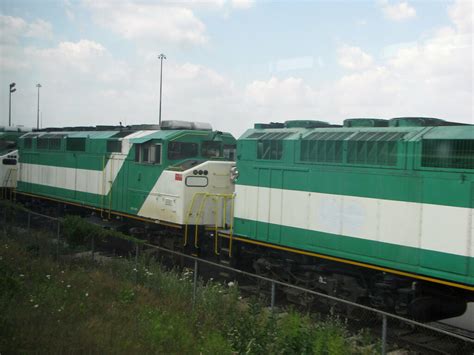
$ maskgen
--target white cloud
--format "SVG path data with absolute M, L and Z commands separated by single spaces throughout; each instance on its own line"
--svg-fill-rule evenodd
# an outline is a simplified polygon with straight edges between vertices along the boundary
M 92 72 L 94 67 L 96 67 L 98 60 L 105 55 L 109 55 L 105 48 L 100 44 L 93 41 L 83 39 L 77 42 L 61 42 L 57 47 L 44 49 L 28 48 L 25 49 L 25 54 L 39 61 L 42 71 L 49 71 L 53 74 L 58 72 L 61 68 L 65 70 L 76 69 L 81 73 Z
M 133 40 L 142 40 L 154 42 L 163 41 L 174 43 L 202 44 L 207 42 L 206 29 L 204 23 L 197 18 L 191 9 L 181 6 L 177 6 L 181 3 L 149 3 L 147 2 L 135 3 L 131 1 L 119 1 L 121 2 L 88 0 L 84 3 L 92 13 L 94 20 L 100 25 L 111 30 L 126 39 Z
M 197 16 L 196 12 L 211 11 L 219 11 L 223 16 L 227 17 L 232 9 L 243 10 L 251 8 L 254 4 L 254 0 L 216 0 L 202 1 L 198 0 L 153 2 L 132 0 L 113 1 L 109 0 L 83 0 L 83 5 L 90 11 L 95 22 L 126 39 L 141 42 L 148 46 L 157 42 L 165 42 L 173 44 L 180 44 L 203 45 L 209 41 L 204 22 Z M 71 8 L 66 2 L 66 11 L 69 15 L 73 15 Z
M 451 19 L 455 25 L 458 31 L 466 33 L 472 33 L 473 29 L 474 14 L 473 9 L 473 4 L 471 0 L 458 0 L 449 8 L 448 13 Z
M 26 37 L 28 37 L 40 39 L 51 39 L 53 36 L 52 26 L 49 22 L 39 19 L 29 24 L 27 32 L 25 34 Z
M 24 33 L 27 28 L 27 23 L 22 18 L 14 17 L 10 16 L 0 15 L 0 27 L 2 35 L 0 37 L 0 43 L 12 43 L 17 42 L 20 36 Z
M 240 134 L 244 130 L 253 127 L 253 123 L 257 122 L 284 121 L 294 119 L 316 119 L 319 115 L 319 110 L 318 106 L 319 98 L 319 93 L 305 83 L 303 79 L 291 77 L 284 79 L 273 77 L 266 81 L 262 80 L 254 81 L 247 85 L 244 92 L 243 104 L 245 111 L 240 120 L 240 125 L 235 131 Z
M 223 8 L 228 0 L 204 0 L 206 1 L 200 0 L 189 0 L 181 2 L 181 5 L 184 6 L 191 8 L 200 9 L 204 9 L 209 10 L 218 9 L 218 10 Z
M 344 45 L 338 48 L 338 63 L 343 67 L 347 69 L 355 70 L 359 70 L 364 69 L 370 66 L 374 62 L 371 56 L 363 51 L 359 47 Z
M 65 13 L 66 13 L 67 18 L 71 21 L 74 21 L 76 17 L 75 18 L 75 13 L 73 7 L 73 6 L 70 0 L 64 0 L 63 4 Z
M 24 37 L 31 37 L 37 39 L 51 39 L 53 35 L 52 30 L 52 26 L 49 22 L 39 19 L 29 23 L 22 18 L 2 15 L 0 15 L 0 28 L 1 32 L 0 39 L 0 68 L 2 71 L 7 70 L 24 69 L 29 66 L 27 58 L 23 55 L 22 48 L 19 44 L 20 40 Z
M 260 106 L 289 105 L 298 105 L 302 103 L 310 103 L 314 95 L 314 93 L 310 87 L 300 78 L 290 77 L 286 79 L 280 79 L 273 77 L 266 81 L 253 81 L 246 87 L 245 94 L 247 101 Z
M 254 6 L 254 0 L 231 0 L 231 4 L 233 8 L 238 9 L 248 9 Z
M 401 21 L 416 17 L 416 12 L 415 8 L 409 5 L 406 1 L 402 2 L 399 2 L 395 4 L 391 4 L 386 0 L 382 2 L 382 10 L 386 18 L 395 21 Z
M 41 19 L 38 19 L 28 24 L 23 18 L 1 15 L 0 16 L 0 27 L 2 35 L 0 37 L 0 43 L 15 43 L 22 37 L 30 37 L 38 39 L 51 39 L 53 34 L 51 23 L 48 22 Z

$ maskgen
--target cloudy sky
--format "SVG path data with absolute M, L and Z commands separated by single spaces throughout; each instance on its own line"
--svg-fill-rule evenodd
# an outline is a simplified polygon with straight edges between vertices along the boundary
M 41 83 L 41 111 L 44 126 L 157 123 L 158 118 L 159 68 L 158 54 L 165 53 L 163 84 L 163 118 L 211 122 L 215 128 L 239 134 L 257 122 L 282 121 L 292 119 L 315 119 L 337 123 L 348 117 L 428 116 L 473 123 L 473 10 L 471 1 L 294 1 L 215 0 L 162 1 L 132 0 L 0 0 L 0 125 L 8 124 L 8 83 L 16 82 L 18 91 L 13 94 L 12 123 L 30 126 L 36 125 L 37 83 Z

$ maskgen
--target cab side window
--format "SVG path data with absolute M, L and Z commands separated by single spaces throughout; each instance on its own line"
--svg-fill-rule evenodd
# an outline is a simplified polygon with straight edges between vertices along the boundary
M 173 160 L 192 158 L 198 155 L 198 143 L 178 142 L 169 142 L 168 147 L 168 159 Z
M 203 157 L 210 158 L 215 158 L 222 157 L 222 150 L 221 143 L 219 142 L 209 141 L 205 141 L 202 143 L 201 150 L 201 154 Z
M 236 153 L 236 145 L 234 144 L 230 144 L 228 145 L 224 145 L 223 154 L 223 156 L 225 159 L 235 161 Z
M 161 159 L 162 145 L 154 143 L 146 143 L 142 144 L 137 144 L 135 148 L 135 161 L 140 163 L 155 164 L 161 164 Z

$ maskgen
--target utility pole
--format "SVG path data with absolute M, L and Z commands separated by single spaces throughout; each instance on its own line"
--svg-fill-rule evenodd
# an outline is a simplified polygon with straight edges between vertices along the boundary
M 162 97 L 162 75 L 163 63 L 163 59 L 166 59 L 166 57 L 163 53 L 158 56 L 158 60 L 159 58 L 161 62 L 160 71 L 160 91 L 159 110 L 159 124 L 161 127 L 161 115 Z
M 35 86 L 38 88 L 37 103 L 37 127 L 38 131 L 40 127 L 40 112 L 39 108 L 40 102 L 40 88 L 42 87 L 40 83 L 39 83 Z
M 14 82 L 9 84 L 9 128 L 11 125 L 11 96 L 16 90 L 15 85 L 16 87 L 16 82 L 15 84 Z

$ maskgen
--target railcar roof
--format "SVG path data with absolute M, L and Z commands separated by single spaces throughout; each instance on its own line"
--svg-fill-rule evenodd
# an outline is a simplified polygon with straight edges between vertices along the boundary
M 272 139 L 295 140 L 303 139 L 317 132 L 324 133 L 334 133 L 334 139 L 348 139 L 354 138 L 354 135 L 342 135 L 338 138 L 336 138 L 338 133 L 406 133 L 402 139 L 409 140 L 432 139 L 467 139 L 469 140 L 474 139 L 474 125 L 464 125 L 460 126 L 414 127 L 342 127 L 320 128 L 260 128 L 247 130 L 240 138 L 246 140 Z
M 182 136 L 189 135 L 211 136 L 217 133 L 218 131 L 183 130 L 149 130 L 127 131 L 120 131 L 115 130 L 111 131 L 55 131 L 51 132 L 45 131 L 39 131 L 25 135 L 25 137 L 31 136 L 32 137 L 45 137 L 52 138 L 53 136 L 62 137 L 78 138 L 97 139 L 109 139 L 113 138 L 129 140 L 133 143 L 141 143 L 153 139 L 157 139 L 168 140 Z M 222 132 L 222 136 L 231 137 L 230 133 Z
M 439 127 L 435 127 L 431 130 L 430 130 L 425 134 L 423 136 L 424 139 L 447 139 L 454 140 L 452 139 L 473 140 L 474 138 L 474 125 L 470 125 L 468 126 L 457 126 Z

